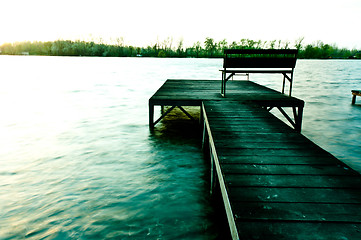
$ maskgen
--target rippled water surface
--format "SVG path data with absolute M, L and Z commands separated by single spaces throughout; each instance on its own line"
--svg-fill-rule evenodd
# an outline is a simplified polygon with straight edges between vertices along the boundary
M 0 239 L 149 239 L 213 239 L 219 234 L 215 221 L 214 209 L 210 203 L 207 170 L 200 147 L 198 127 L 186 121 L 161 122 L 153 133 L 148 130 L 148 99 L 168 78 L 203 79 L 219 79 L 222 59 L 188 59 L 45 57 L 21 56 L 0 56 L 0 131 Z M 361 97 L 357 105 L 351 106 L 351 89 L 361 89 L 361 61 L 336 60 L 326 61 L 298 60 L 293 95 L 306 101 L 303 126 L 303 134 L 361 172 L 361 152 L 360 148 L 361 126 Z M 254 75 L 251 79 L 278 90 L 281 86 L 281 76 Z

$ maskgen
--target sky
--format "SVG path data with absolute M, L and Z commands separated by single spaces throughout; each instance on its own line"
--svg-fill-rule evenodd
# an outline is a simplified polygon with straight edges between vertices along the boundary
M 184 0 L 180 1 L 158 0 L 10 0 L 0 0 L 0 43 L 20 41 L 51 41 L 59 39 L 70 40 L 100 40 L 108 41 L 123 38 L 125 45 L 146 46 L 161 42 L 168 38 L 173 39 L 174 47 L 182 39 L 184 46 L 191 46 L 199 40 L 202 44 L 208 36 L 216 41 L 225 39 L 230 43 L 245 38 L 256 40 L 269 41 L 276 40 L 289 41 L 292 45 L 296 39 L 304 38 L 303 44 L 314 43 L 318 41 L 329 44 L 336 44 L 339 48 L 361 49 L 361 33 L 359 28 L 361 21 L 361 0 L 344 0 L 340 1 L 328 0 L 223 0 Z

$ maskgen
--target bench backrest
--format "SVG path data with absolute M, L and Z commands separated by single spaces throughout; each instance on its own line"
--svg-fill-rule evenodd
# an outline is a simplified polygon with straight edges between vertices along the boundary
M 297 57 L 298 50 L 294 49 L 228 49 L 224 50 L 224 58 L 223 67 L 226 68 L 291 68 L 295 68 Z

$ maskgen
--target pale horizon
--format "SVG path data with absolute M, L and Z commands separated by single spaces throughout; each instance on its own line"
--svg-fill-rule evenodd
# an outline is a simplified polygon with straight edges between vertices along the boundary
M 341 3 L 337 3 L 323 0 L 315 1 L 308 0 L 298 1 L 281 0 L 269 1 L 242 1 L 226 0 L 217 2 L 201 0 L 197 1 L 185 0 L 179 3 L 173 3 L 163 0 L 148 1 L 140 0 L 125 1 L 105 0 L 101 2 L 89 0 L 71 0 L 57 1 L 35 0 L 31 1 L 15 0 L 2 3 L 2 12 L 0 19 L 3 24 L 0 28 L 0 44 L 7 42 L 36 41 L 75 40 L 85 41 L 102 39 L 106 42 L 119 38 L 123 38 L 124 44 L 140 47 L 148 46 L 171 38 L 175 47 L 181 39 L 185 47 L 191 46 L 198 41 L 203 43 L 208 36 L 216 41 L 226 39 L 228 43 L 245 39 L 268 41 L 277 40 L 289 42 L 292 47 L 296 39 L 304 38 L 303 44 L 311 44 L 321 41 L 326 44 L 335 45 L 340 48 L 361 49 L 361 37 L 356 28 L 361 19 L 361 1 L 355 0 L 346 0 Z

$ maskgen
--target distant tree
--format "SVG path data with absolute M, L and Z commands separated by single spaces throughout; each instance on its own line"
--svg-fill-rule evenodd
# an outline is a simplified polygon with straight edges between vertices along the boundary
M 215 43 L 213 38 L 211 38 L 207 37 L 204 43 L 205 45 L 205 49 L 208 53 L 211 56 L 209 57 L 213 57 L 214 52 L 216 48 L 216 43 Z
M 331 46 L 327 44 L 322 44 L 321 47 L 321 58 L 331 58 L 332 56 L 332 54 L 333 50 Z
M 172 50 L 173 38 L 169 37 L 165 39 L 162 44 L 162 49 L 166 51 L 170 50 L 171 48 Z
M 195 48 L 196 57 L 198 58 L 200 53 L 202 49 L 201 43 L 198 41 L 193 45 L 194 50 Z
M 228 48 L 228 44 L 226 40 L 227 39 L 222 39 L 224 40 L 219 41 L 217 45 L 218 47 L 218 54 L 221 55 L 223 54 L 225 48 L 226 49 Z
M 134 51 L 134 47 L 133 46 L 129 46 L 128 48 L 128 52 L 127 56 L 131 57 L 132 55 L 133 57 Z
M 248 39 L 246 41 L 246 47 L 249 49 L 253 49 L 255 46 L 256 42 L 254 40 Z
M 301 38 L 296 39 L 294 45 L 294 46 L 297 50 L 301 50 L 302 46 L 302 43 L 304 39 L 304 37 L 299 37 Z
M 238 43 L 235 41 L 233 41 L 229 46 L 229 48 L 234 49 L 235 49 L 239 48 Z
M 275 47 L 276 40 L 273 40 L 269 42 L 269 47 L 270 49 L 274 49 Z
M 241 39 L 239 43 L 239 48 L 242 49 L 247 48 L 247 45 L 248 39 Z
M 57 56 L 62 56 L 63 54 L 63 45 L 62 41 L 58 40 L 54 42 L 53 43 L 51 47 L 51 54 Z
M 283 47 L 284 49 L 288 49 L 289 47 L 290 42 L 289 41 L 285 41 Z
M 255 42 L 255 47 L 256 49 L 260 49 L 264 48 L 265 44 L 266 46 L 267 41 L 264 42 L 260 40 L 259 40 Z
M 317 47 L 316 49 L 313 45 L 309 44 L 305 47 L 303 54 L 304 58 L 309 59 L 313 59 L 318 58 L 318 54 Z
M 138 46 L 136 52 L 137 50 L 137 55 L 140 55 L 141 53 L 141 48 L 139 47 Z
M 0 49 L 2 54 L 7 54 L 12 55 L 16 54 L 15 51 L 14 46 L 13 48 L 13 44 L 9 43 L 4 43 L 1 47 Z
M 122 37 L 117 37 L 116 40 L 117 46 L 123 47 L 124 45 L 124 38 Z
M 179 41 L 177 49 L 177 55 L 178 57 L 182 57 L 183 53 L 183 41 L 182 37 Z
M 162 58 L 166 57 L 166 52 L 164 50 L 160 50 L 158 54 L 158 57 L 162 57 Z

